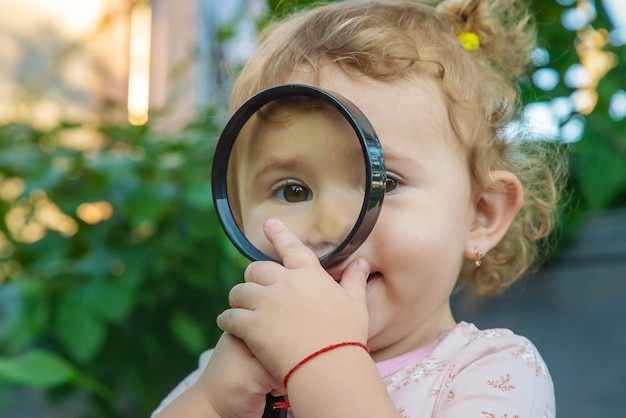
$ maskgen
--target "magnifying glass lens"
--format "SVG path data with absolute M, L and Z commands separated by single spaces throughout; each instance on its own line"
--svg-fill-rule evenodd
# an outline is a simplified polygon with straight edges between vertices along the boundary
M 228 165 L 228 197 L 237 225 L 252 244 L 271 258 L 277 258 L 276 252 L 265 236 L 262 229 L 263 222 L 270 217 L 279 218 L 307 246 L 320 258 L 337 248 L 352 229 L 359 215 L 364 198 L 366 179 L 365 163 L 358 138 L 347 120 L 335 109 L 318 99 L 301 96 L 272 101 L 255 113 L 242 128 L 234 144 Z

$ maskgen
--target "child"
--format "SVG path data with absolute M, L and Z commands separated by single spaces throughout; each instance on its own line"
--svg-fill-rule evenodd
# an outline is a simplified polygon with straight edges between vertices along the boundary
M 217 323 L 225 332 L 215 348 L 201 357 L 199 370 L 190 375 L 162 404 L 156 417 L 261 417 L 267 393 L 287 395 L 291 413 L 297 417 L 555 417 L 554 392 L 549 372 L 535 348 L 527 339 L 502 329 L 482 330 L 453 318 L 448 297 L 458 283 L 469 283 L 484 294 L 503 290 L 534 264 L 541 245 L 553 227 L 564 164 L 557 155 L 549 155 L 540 142 L 522 141 L 520 129 L 504 129 L 518 114 L 518 94 L 515 82 L 529 60 L 535 36 L 529 13 L 515 0 L 446 0 L 435 6 L 408 0 L 348 0 L 303 11 L 269 28 L 261 38 L 259 48 L 240 75 L 232 93 L 233 108 L 264 88 L 284 83 L 309 84 L 342 95 L 360 107 L 376 129 L 382 143 L 388 174 L 387 191 L 380 217 L 363 246 L 339 265 L 324 272 L 314 255 L 283 223 L 270 217 L 262 228 L 285 266 L 272 262 L 251 262 L 242 283 L 233 287 L 229 298 L 232 308 L 219 315 Z

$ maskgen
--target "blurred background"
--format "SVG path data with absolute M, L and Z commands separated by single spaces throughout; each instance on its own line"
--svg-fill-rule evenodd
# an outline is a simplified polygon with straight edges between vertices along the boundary
M 216 315 L 226 307 L 228 289 L 239 280 L 245 263 L 223 236 L 211 205 L 210 172 L 213 145 L 226 119 L 228 94 L 234 76 L 253 49 L 255 33 L 270 19 L 311 2 L 279 0 L 0 0 L 0 418 L 112 417 L 145 417 L 178 381 L 195 367 L 198 355 L 217 341 Z M 621 416 L 626 408 L 626 361 L 626 326 L 626 124 L 626 3 L 622 0 L 535 0 L 532 5 L 539 25 L 539 43 L 533 55 L 535 68 L 521 83 L 526 106 L 523 116 L 531 128 L 571 150 L 571 176 L 567 193 L 571 206 L 564 214 L 555 252 L 539 273 L 530 276 L 498 298 L 480 297 L 464 290 L 453 297 L 456 316 L 482 327 L 507 327 L 532 339 L 545 357 L 556 384 L 558 416 L 575 417 Z

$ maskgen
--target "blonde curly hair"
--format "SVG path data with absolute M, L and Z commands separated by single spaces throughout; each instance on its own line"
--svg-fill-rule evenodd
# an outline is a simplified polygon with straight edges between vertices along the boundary
M 345 0 L 302 11 L 270 25 L 261 33 L 257 50 L 238 76 L 231 95 L 231 110 L 236 108 L 258 91 L 287 81 L 295 69 L 306 67 L 315 73 L 328 64 L 336 65 L 351 74 L 359 74 L 383 81 L 403 77 L 429 77 L 437 81 L 443 93 L 450 123 L 466 154 L 475 201 L 484 189 L 498 187 L 490 177 L 491 170 L 508 170 L 518 177 L 524 189 L 524 205 L 502 241 L 486 255 L 480 268 L 475 268 L 472 260 L 467 260 L 460 274 L 460 281 L 472 283 L 480 293 L 494 293 L 506 288 L 538 263 L 557 219 L 561 192 L 566 172 L 566 159 L 558 146 L 547 141 L 529 140 L 522 129 L 506 129 L 519 117 L 520 105 L 518 79 L 528 67 L 536 36 L 533 20 L 526 4 L 518 0 L 446 0 L 439 2 L 400 0 Z M 481 45 L 473 51 L 466 50 L 457 37 L 467 33 L 476 34 Z

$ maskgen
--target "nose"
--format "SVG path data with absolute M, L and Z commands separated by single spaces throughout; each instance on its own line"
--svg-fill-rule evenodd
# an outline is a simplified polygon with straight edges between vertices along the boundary
M 339 246 L 346 237 L 353 227 L 357 220 L 363 200 L 363 195 L 357 189 L 335 188 L 324 193 L 318 196 L 311 210 L 310 227 L 306 245 L 313 250 L 318 257 L 327 254 Z

